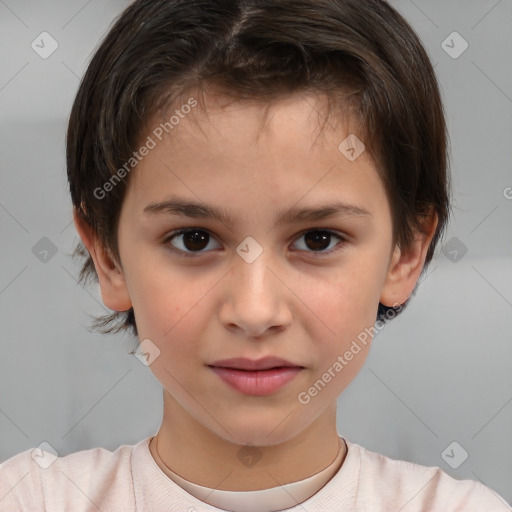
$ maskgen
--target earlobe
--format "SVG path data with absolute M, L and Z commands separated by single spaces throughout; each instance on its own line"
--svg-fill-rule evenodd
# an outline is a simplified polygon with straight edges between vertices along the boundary
M 437 216 L 434 212 L 423 225 L 424 233 L 417 232 L 414 244 L 409 250 L 405 251 L 398 247 L 395 247 L 388 269 L 385 282 L 381 293 L 380 302 L 386 306 L 394 306 L 405 303 L 412 293 L 415 287 L 423 269 L 428 249 L 436 229 L 438 220 Z
M 125 311 L 131 308 L 132 304 L 129 295 L 123 270 L 120 266 L 114 259 L 109 252 L 101 243 L 89 224 L 78 215 L 75 208 L 73 214 L 74 223 L 78 233 L 82 241 L 86 247 L 93 260 L 99 282 L 103 303 L 110 309 L 116 311 Z

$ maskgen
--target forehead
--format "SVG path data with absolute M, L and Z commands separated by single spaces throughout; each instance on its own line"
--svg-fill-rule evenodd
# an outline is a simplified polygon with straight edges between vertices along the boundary
M 236 133 L 238 137 L 248 134 L 255 136 L 257 142 L 262 135 L 269 135 L 285 127 L 289 130 L 290 124 L 300 125 L 307 122 L 312 142 L 316 142 L 327 132 L 351 131 L 362 133 L 363 126 L 357 122 L 357 97 L 354 93 L 341 91 L 329 94 L 319 91 L 297 91 L 293 93 L 277 95 L 269 99 L 263 98 L 239 99 L 234 92 L 229 93 L 212 85 L 210 89 L 196 88 L 185 91 L 169 105 L 159 109 L 150 119 L 147 128 L 148 133 L 152 127 L 162 126 L 174 116 L 172 134 L 176 143 L 184 143 L 189 137 L 211 136 L 212 130 L 238 129 L 241 125 L 245 130 Z M 178 124 L 182 125 L 179 130 L 175 130 Z M 193 108 L 186 107 L 193 102 Z
M 320 165 L 334 151 L 337 158 L 344 164 L 338 147 L 349 133 L 357 134 L 363 139 L 362 130 L 350 99 L 344 104 L 320 92 L 308 93 L 303 91 L 277 97 L 267 101 L 263 99 L 242 100 L 215 89 L 206 93 L 198 89 L 183 93 L 169 106 L 160 109 L 150 117 L 140 143 L 151 137 L 156 146 L 137 168 L 144 168 L 157 159 L 165 158 L 168 164 L 175 162 L 183 163 L 183 156 L 195 161 L 208 158 L 203 167 L 213 167 L 220 159 L 224 165 L 239 160 L 245 160 L 243 168 L 258 167 L 259 174 L 264 172 L 262 159 L 271 156 L 275 162 L 284 157 L 291 163 L 295 160 L 304 162 L 304 156 L 309 156 Z M 365 151 L 361 159 L 372 165 L 369 152 Z M 257 154 L 259 161 L 251 161 L 250 156 Z
M 366 188 L 367 204 L 372 200 L 378 206 L 375 196 L 384 192 L 372 161 L 365 151 L 353 162 L 339 148 L 349 134 L 360 133 L 358 125 L 346 109 L 346 115 L 327 115 L 330 103 L 324 95 L 300 93 L 280 98 L 271 102 L 235 100 L 221 95 L 197 96 L 185 96 L 173 104 L 172 109 L 161 110 L 152 117 L 145 135 L 157 143 L 137 166 L 130 179 L 128 192 L 137 200 L 139 211 L 148 209 L 148 205 L 164 202 L 170 196 L 188 198 L 189 202 L 217 204 L 227 213 L 229 202 L 247 215 L 247 205 L 274 206 L 275 211 L 284 212 L 282 202 L 293 203 L 308 199 L 317 199 L 315 204 L 340 202 L 357 206 L 371 214 L 371 208 L 357 203 L 356 195 Z M 193 108 L 184 108 L 195 103 Z M 161 141 L 157 136 L 161 132 Z

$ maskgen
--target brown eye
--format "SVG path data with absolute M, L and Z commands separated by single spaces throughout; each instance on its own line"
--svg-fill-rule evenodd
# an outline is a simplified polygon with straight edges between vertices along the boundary
M 342 236 L 328 230 L 323 230 L 317 229 L 315 230 L 310 230 L 302 233 L 299 239 L 304 238 L 304 242 L 299 250 L 312 253 L 315 256 L 321 256 L 330 254 L 341 248 L 344 244 L 345 239 Z M 333 243 L 333 238 L 341 241 L 341 243 L 330 245 Z M 331 246 L 331 250 L 327 250 L 330 246 Z
M 328 232 L 322 231 L 313 231 L 306 233 L 305 238 L 306 245 L 311 249 L 315 251 L 321 251 L 326 249 L 329 245 L 330 240 L 331 236 Z
M 208 245 L 211 240 L 209 233 L 200 229 L 190 229 L 186 230 L 181 230 L 172 234 L 163 243 L 169 243 L 178 250 L 186 253 L 203 252 L 209 252 L 204 250 Z M 176 239 L 177 243 L 172 243 Z M 180 243 L 180 238 L 182 239 Z
M 180 229 L 172 233 L 163 241 L 165 245 L 170 244 L 173 251 L 180 253 L 184 256 L 199 256 L 212 250 L 206 248 L 214 239 L 207 230 L 196 228 Z M 315 229 L 311 229 L 303 232 L 297 240 L 304 239 L 302 246 L 297 249 L 301 252 L 305 252 L 317 257 L 327 256 L 339 250 L 345 246 L 346 239 L 341 235 L 329 230 Z M 340 242 L 334 243 L 336 238 Z

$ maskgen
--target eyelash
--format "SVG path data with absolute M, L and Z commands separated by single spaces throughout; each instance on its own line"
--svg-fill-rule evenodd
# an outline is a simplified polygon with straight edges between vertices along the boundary
M 304 251 L 313 255 L 313 257 L 324 257 L 332 254 L 344 248 L 347 239 L 339 233 L 329 229 L 319 228 L 311 228 L 300 232 L 295 240 L 309 233 L 313 233 L 317 232 L 326 233 L 339 239 L 342 241 L 333 248 L 328 251 Z M 202 232 L 212 236 L 208 230 L 200 228 L 188 228 L 184 229 L 176 230 L 170 233 L 162 242 L 165 245 L 171 245 L 170 242 L 175 238 L 181 235 L 196 231 Z M 179 253 L 184 257 L 196 257 L 211 251 L 198 251 L 194 252 L 190 251 L 184 251 L 175 247 L 171 246 L 171 251 Z

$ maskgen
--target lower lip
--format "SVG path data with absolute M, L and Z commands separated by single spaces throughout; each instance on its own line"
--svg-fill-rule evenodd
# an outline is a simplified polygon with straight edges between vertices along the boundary
M 277 391 L 289 382 L 299 373 L 302 368 L 298 367 L 287 367 L 275 368 L 267 370 L 249 371 L 218 367 L 210 367 L 223 380 L 228 384 L 243 394 L 257 396 L 263 396 L 271 394 Z

